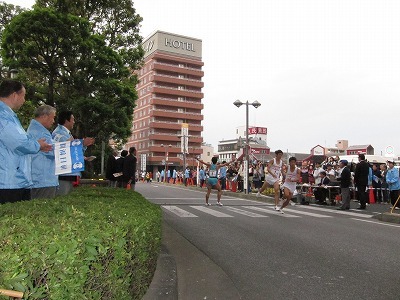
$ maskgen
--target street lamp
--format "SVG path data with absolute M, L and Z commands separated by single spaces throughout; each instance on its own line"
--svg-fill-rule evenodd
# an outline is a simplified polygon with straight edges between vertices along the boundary
M 165 148 L 165 163 L 164 178 L 164 182 L 167 182 L 167 177 L 168 161 L 168 148 L 172 147 L 172 145 L 171 144 L 167 145 L 161 144 L 160 146 Z
M 250 101 L 242 102 L 240 100 L 236 100 L 233 104 L 237 107 L 239 107 L 243 105 L 246 105 L 246 142 L 245 151 L 244 170 L 245 170 L 244 175 L 244 189 L 246 194 L 248 194 L 248 188 L 249 168 L 249 136 L 248 138 L 249 123 L 248 118 L 249 120 L 249 105 L 251 105 L 255 107 L 256 108 L 260 107 L 262 105 L 257 101 L 255 101 L 251 103 L 248 102 Z
M 4 73 L 6 78 L 14 79 L 16 78 L 19 71 L 16 69 L 10 69 L 7 67 L 0 64 L 0 78 L 5 76 L 3 76 Z

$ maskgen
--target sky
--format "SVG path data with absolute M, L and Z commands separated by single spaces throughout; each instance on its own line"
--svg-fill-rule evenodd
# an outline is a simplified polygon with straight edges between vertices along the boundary
M 199 1 L 177 0 L 135 0 L 134 6 L 143 19 L 140 30 L 141 35 L 145 38 L 155 31 L 160 30 L 196 38 L 202 40 L 204 96 L 203 140 L 217 148 L 218 141 L 234 139 L 236 127 L 245 126 L 246 114 L 245 106 L 238 108 L 232 104 L 236 99 L 252 102 L 256 100 L 262 104 L 259 108 L 249 107 L 249 125 L 268 128 L 267 142 L 272 151 L 279 149 L 290 152 L 309 153 L 313 146 L 334 147 L 338 140 L 348 140 L 350 145 L 371 144 L 377 155 L 384 155 L 388 146 L 393 147 L 395 154 L 400 156 L 400 40 L 400 1 L 396 0 L 256 0 L 248 1 L 226 0 L 205 0 Z M 4 2 L 30 7 L 34 2 L 30 0 L 14 1 L 9 0 Z

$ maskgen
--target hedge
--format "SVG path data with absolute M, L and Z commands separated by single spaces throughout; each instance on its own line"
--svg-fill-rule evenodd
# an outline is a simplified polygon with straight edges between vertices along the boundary
M 122 189 L 108 188 L 78 187 L 70 195 L 50 200 L 41 199 L 0 205 L 0 287 L 24 292 L 24 299 L 141 299 L 150 284 L 155 268 L 161 240 L 161 210 L 159 206 L 150 203 L 138 193 Z

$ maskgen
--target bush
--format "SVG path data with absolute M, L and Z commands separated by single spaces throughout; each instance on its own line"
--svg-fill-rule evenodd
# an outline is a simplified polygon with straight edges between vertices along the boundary
M 138 193 L 122 189 L 79 187 L 70 195 L 50 200 L 39 199 L 30 201 L 0 205 L 0 287 L 24 292 L 24 299 L 141 299 L 150 284 L 155 268 L 161 240 L 161 208 L 150 203 Z

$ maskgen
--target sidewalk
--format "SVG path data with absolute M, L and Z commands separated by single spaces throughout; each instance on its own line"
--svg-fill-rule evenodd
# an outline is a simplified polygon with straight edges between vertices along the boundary
M 155 274 L 152 282 L 143 300 L 160 300 L 191 299 L 240 299 L 238 292 L 229 277 L 225 274 L 223 270 L 213 262 L 203 253 L 194 246 L 166 223 L 163 221 L 162 251 L 159 257 Z
M 162 223 L 162 242 L 161 251 L 157 263 L 157 267 L 151 284 L 143 300 L 165 300 L 188 299 L 194 300 L 199 299 L 241 299 L 239 294 L 233 283 L 223 270 L 212 261 L 203 253 L 172 228 L 165 222 Z M 400 224 L 400 214 L 396 212 L 390 215 L 389 209 L 390 205 L 385 205 L 373 204 L 367 207 L 367 211 L 381 212 L 373 217 L 382 221 L 396 223 Z M 273 203 L 273 198 L 268 196 L 256 197 L 255 193 L 251 194 L 247 194 L 228 191 L 222 193 L 227 196 L 260 201 L 260 202 Z M 206 189 L 189 185 L 187 188 L 206 191 Z M 356 208 L 358 204 L 352 200 L 352 208 Z M 329 206 L 320 206 L 329 209 L 335 209 L 335 207 Z

